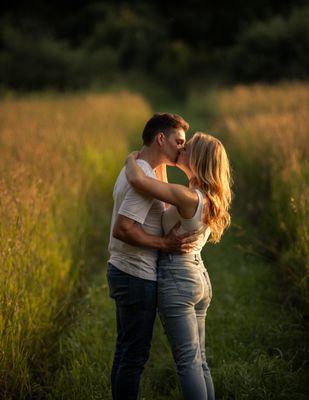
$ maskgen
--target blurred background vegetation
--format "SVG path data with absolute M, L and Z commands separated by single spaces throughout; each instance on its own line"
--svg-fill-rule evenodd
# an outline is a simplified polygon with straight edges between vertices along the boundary
M 54 88 L 62 90 L 88 88 L 105 88 L 125 80 L 136 82 L 143 77 L 171 89 L 177 96 L 185 94 L 192 85 L 199 86 L 201 81 L 227 83 L 261 81 L 271 82 L 284 79 L 307 79 L 309 72 L 309 3 L 305 0 L 257 0 L 250 2 L 239 0 L 231 2 L 222 0 L 158 1 L 145 0 L 125 1 L 98 1 L 90 0 L 41 2 L 43 1 L 2 1 L 0 23 L 0 81 L 2 90 L 9 88 L 20 91 L 29 91 Z

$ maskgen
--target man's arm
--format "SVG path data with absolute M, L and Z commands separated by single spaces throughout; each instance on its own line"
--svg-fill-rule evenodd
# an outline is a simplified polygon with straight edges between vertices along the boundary
M 147 247 L 167 252 L 177 253 L 185 253 L 191 250 L 193 246 L 193 243 L 196 239 L 197 235 L 187 234 L 177 236 L 176 232 L 181 223 L 177 223 L 166 236 L 162 237 L 149 234 L 143 230 L 139 224 L 135 221 L 120 214 L 118 214 L 112 233 L 115 238 L 131 245 Z

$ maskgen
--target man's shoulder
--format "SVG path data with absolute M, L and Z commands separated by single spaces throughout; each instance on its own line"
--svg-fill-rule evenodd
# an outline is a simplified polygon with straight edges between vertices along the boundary
M 136 161 L 139 166 L 144 172 L 146 175 L 154 178 L 156 177 L 154 171 L 150 165 L 146 160 L 142 159 L 137 159 Z
M 115 201 L 117 199 L 123 201 L 126 199 L 130 199 L 135 202 L 136 201 L 143 199 L 144 200 L 149 198 L 145 195 L 139 192 L 133 187 L 130 185 L 126 177 L 125 168 L 126 167 L 123 167 L 118 176 L 115 183 L 113 193 L 113 197 Z M 145 172 L 148 176 L 149 176 L 149 173 Z
M 114 193 L 117 191 L 122 190 L 120 191 L 126 190 L 130 187 L 129 186 L 128 182 L 126 178 L 125 169 L 125 167 L 124 166 L 118 175 L 118 176 L 115 183 L 114 188 Z

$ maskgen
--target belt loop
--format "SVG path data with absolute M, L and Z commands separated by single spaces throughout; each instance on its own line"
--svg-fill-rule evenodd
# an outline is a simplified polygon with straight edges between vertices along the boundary
M 173 256 L 170 252 L 168 255 L 168 257 L 170 262 L 174 261 L 173 260 Z

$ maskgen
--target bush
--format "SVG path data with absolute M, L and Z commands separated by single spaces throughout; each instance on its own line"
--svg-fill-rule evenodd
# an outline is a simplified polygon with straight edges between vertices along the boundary
M 258 80 L 273 81 L 283 78 L 307 78 L 309 74 L 309 7 L 299 9 L 295 9 L 287 19 L 280 16 L 275 17 L 266 22 L 256 22 L 239 36 L 237 43 L 228 53 L 228 70 L 233 79 L 237 80 L 254 81 Z
M 35 38 L 28 34 L 23 34 L 9 25 L 5 25 L 0 32 L 3 49 L 0 53 L 0 78 L 4 86 L 16 89 L 27 90 L 34 90 L 46 88 L 54 88 L 62 90 L 72 88 L 81 88 L 90 86 L 94 82 L 108 82 L 114 72 L 118 67 L 118 56 L 113 50 L 107 47 L 91 52 L 84 48 L 72 49 L 65 41 L 57 41 L 53 38 L 44 36 L 39 38 Z

